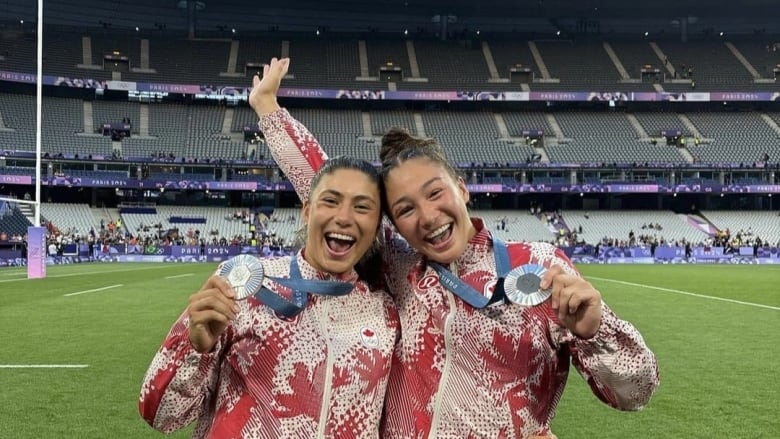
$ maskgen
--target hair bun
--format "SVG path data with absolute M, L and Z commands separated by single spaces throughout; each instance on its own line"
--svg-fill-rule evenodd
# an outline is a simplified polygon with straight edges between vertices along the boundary
M 387 130 L 382 139 L 380 153 L 380 160 L 384 163 L 387 159 L 391 160 L 398 156 L 404 150 L 414 148 L 430 148 L 438 152 L 442 151 L 434 139 L 415 136 L 410 133 L 407 129 L 400 127 L 394 127 Z

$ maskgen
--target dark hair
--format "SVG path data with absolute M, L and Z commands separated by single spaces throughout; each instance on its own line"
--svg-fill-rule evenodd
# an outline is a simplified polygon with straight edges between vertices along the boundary
M 460 175 L 447 159 L 442 148 L 435 139 L 416 136 L 412 135 L 404 128 L 395 127 L 389 129 L 382 138 L 382 142 L 380 151 L 381 169 L 381 175 L 384 180 L 389 172 L 399 165 L 410 159 L 423 157 L 435 162 L 441 166 L 456 180 Z
M 455 180 L 461 177 L 459 173 L 446 158 L 442 148 L 435 139 L 411 135 L 405 128 L 394 127 L 389 129 L 382 138 L 380 153 L 382 182 L 385 182 L 390 172 L 398 166 L 408 160 L 418 158 L 425 158 L 439 165 Z M 388 216 L 392 218 L 388 209 L 385 191 L 383 189 L 382 194 L 383 207 Z
M 356 158 L 343 155 L 332 157 L 325 161 L 311 181 L 310 190 L 310 194 L 314 191 L 321 181 L 323 176 L 332 174 L 336 171 L 345 169 L 358 171 L 367 176 L 377 187 L 381 198 L 383 191 L 383 181 L 378 171 L 370 162 Z M 383 288 L 383 283 L 382 261 L 379 249 L 379 243 L 376 238 L 373 244 L 355 265 L 355 270 L 360 278 L 368 284 L 372 289 Z M 381 212 L 380 214 L 380 222 L 377 226 L 377 233 L 381 224 Z M 304 238 L 301 242 L 305 242 Z
M 323 176 L 331 174 L 338 170 L 346 169 L 359 171 L 366 175 L 369 179 L 377 185 L 381 193 L 382 185 L 382 180 L 379 173 L 375 167 L 368 161 L 352 157 L 342 155 L 329 158 L 323 164 L 313 178 L 310 185 L 310 192 L 313 192 L 319 184 Z

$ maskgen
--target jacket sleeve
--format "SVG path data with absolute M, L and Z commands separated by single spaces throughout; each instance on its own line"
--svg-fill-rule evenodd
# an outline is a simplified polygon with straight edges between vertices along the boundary
M 328 157 L 313 134 L 300 122 L 292 117 L 286 109 L 282 108 L 269 114 L 262 116 L 259 124 L 271 153 L 273 157 L 283 172 L 292 183 L 301 201 L 308 200 L 310 189 L 313 178 Z
M 605 403 L 619 410 L 633 411 L 642 409 L 649 401 L 659 383 L 658 367 L 656 357 L 646 345 L 639 331 L 629 322 L 619 319 L 607 305 L 602 302 L 602 318 L 599 330 L 593 338 L 585 340 L 570 334 L 569 344 L 574 366 L 588 383 L 595 395 Z
M 188 329 L 188 316 L 185 312 L 173 326 L 153 360 L 145 376 L 140 393 L 139 410 L 144 420 L 157 430 L 168 433 L 184 427 L 205 414 L 215 390 L 218 376 L 219 360 L 225 341 L 224 333 L 211 353 L 201 354 L 194 350 L 189 340 Z
M 602 314 L 600 326 L 595 336 L 589 339 L 579 338 L 561 325 L 556 315 L 552 313 L 553 327 L 557 327 L 558 343 L 568 346 L 574 366 L 587 382 L 594 394 L 601 400 L 612 407 L 620 410 L 631 411 L 639 410 L 647 404 L 659 384 L 658 364 L 655 355 L 647 346 L 638 330 L 630 323 L 620 318 L 602 301 Z M 551 263 L 561 265 L 567 273 L 580 275 L 563 252 L 556 248 Z

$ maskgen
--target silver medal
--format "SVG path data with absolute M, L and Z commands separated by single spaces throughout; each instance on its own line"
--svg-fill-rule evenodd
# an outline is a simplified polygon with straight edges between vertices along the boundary
M 257 257 L 246 254 L 242 254 L 229 259 L 218 266 L 217 275 L 223 278 L 230 284 L 234 291 L 237 300 L 242 300 L 254 295 L 261 289 L 264 276 L 264 271 L 262 263 Z
M 527 264 L 522 266 L 514 268 L 505 278 L 504 283 L 504 290 L 507 298 L 512 302 L 520 305 L 529 306 L 533 306 L 541 304 L 551 296 L 551 289 L 542 290 L 540 286 L 542 278 L 547 271 L 543 266 L 534 264 Z

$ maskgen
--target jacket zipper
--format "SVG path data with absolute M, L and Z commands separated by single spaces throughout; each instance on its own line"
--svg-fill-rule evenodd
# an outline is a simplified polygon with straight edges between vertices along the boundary
M 449 378 L 452 361 L 451 362 L 450 348 L 452 344 L 451 324 L 456 310 L 456 303 L 453 294 L 447 290 L 445 292 L 449 307 L 449 311 L 445 319 L 444 331 L 445 349 L 445 361 L 434 404 L 433 411 L 433 417 L 430 431 L 428 437 L 432 439 L 437 437 L 437 431 L 439 427 L 441 407 L 443 396 L 443 391 Z M 450 270 L 457 275 L 458 273 L 458 266 L 454 261 L 450 266 Z
M 326 376 L 324 381 L 324 385 L 319 425 L 318 426 L 317 437 L 321 438 L 325 437 L 325 430 L 327 422 L 330 395 L 332 388 L 332 371 L 334 362 L 329 336 L 327 330 L 329 315 L 328 306 L 329 300 L 321 300 L 323 311 L 319 319 L 320 327 L 325 339 L 327 349 L 326 372 Z

